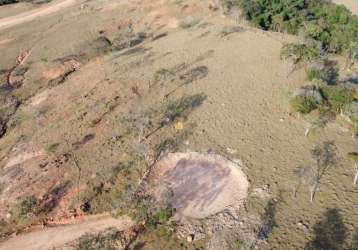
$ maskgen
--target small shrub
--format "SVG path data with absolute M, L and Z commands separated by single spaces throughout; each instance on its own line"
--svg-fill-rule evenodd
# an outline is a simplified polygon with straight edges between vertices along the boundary
M 281 58 L 286 59 L 290 59 L 296 64 L 303 62 L 309 62 L 313 61 L 317 59 L 321 56 L 321 51 L 319 47 L 320 46 L 315 45 L 301 44 L 296 44 L 290 43 L 284 45 L 281 50 Z
M 322 96 L 326 99 L 328 103 L 335 112 L 340 112 L 345 105 L 350 104 L 353 100 L 354 93 L 353 90 L 342 86 L 326 86 L 321 88 Z
M 201 105 L 204 100 L 206 99 L 206 96 L 202 94 L 197 94 L 191 96 L 180 98 L 182 99 L 174 100 L 170 100 L 166 107 L 166 109 L 164 112 L 164 120 L 171 122 L 180 117 L 184 117 L 185 118 L 190 111 L 191 111 L 195 108 Z
M 54 153 L 57 149 L 60 144 L 58 143 L 52 143 L 48 145 L 46 149 L 48 151 L 46 152 Z
M 354 100 L 357 100 L 358 102 L 358 88 L 356 88 L 353 96 Z
M 100 249 L 105 250 L 109 250 L 124 249 L 125 245 L 123 241 L 125 241 L 122 232 L 111 229 L 106 230 L 106 231 L 93 234 L 89 233 L 86 234 L 80 237 L 78 241 L 75 245 L 75 249 L 78 250 L 95 250 Z
M 310 82 L 311 81 L 318 79 L 321 79 L 321 73 L 319 69 L 309 68 L 311 69 L 308 69 L 306 70 L 307 78 Z
M 168 206 L 163 208 L 155 209 L 158 211 L 153 211 L 149 213 L 148 212 L 146 224 L 150 227 L 152 228 L 156 228 L 159 225 L 167 223 L 171 217 L 172 217 L 175 212 L 175 209 Z
M 179 22 L 179 27 L 184 28 L 182 29 L 187 29 L 192 27 L 196 25 L 200 22 L 200 19 L 195 18 L 191 16 L 188 16 L 184 18 Z
M 156 229 L 155 233 L 156 233 L 158 237 L 165 238 L 170 238 L 168 237 L 172 236 L 172 231 L 165 227 L 160 227 Z
M 159 81 L 164 81 L 169 79 L 175 76 L 175 74 L 172 70 L 163 68 L 155 72 L 154 76 L 154 80 L 158 82 Z
M 302 183 L 308 187 L 310 194 L 310 202 L 313 202 L 314 197 L 317 191 L 318 191 L 323 179 L 326 175 L 329 169 L 333 167 L 337 167 L 340 161 L 338 157 L 337 148 L 332 141 L 327 141 L 317 145 L 311 150 L 312 157 L 316 163 L 305 166 L 301 166 L 299 169 L 295 170 L 295 174 L 299 177 L 300 181 L 299 182 L 299 187 Z
M 252 242 L 240 240 L 236 240 L 234 243 L 234 250 L 251 250 L 255 249 L 255 244 Z
M 295 112 L 297 112 L 303 114 L 307 114 L 318 107 L 318 105 L 314 97 L 312 96 L 295 96 L 290 102 L 291 105 Z
M 20 200 L 14 207 L 11 211 L 12 218 L 16 221 L 20 223 L 25 221 L 30 218 L 34 218 L 32 217 L 40 214 L 42 209 L 41 210 L 41 205 L 38 199 L 34 196 L 27 196 Z
M 129 213 L 128 206 L 134 202 L 130 199 L 134 188 L 132 183 L 137 183 L 141 177 L 142 169 L 144 166 L 144 162 L 138 158 L 137 161 L 129 161 L 124 163 L 120 163 L 109 171 L 101 171 L 97 173 L 97 178 L 93 179 L 87 183 L 88 188 L 81 193 L 80 198 L 81 204 L 85 204 L 87 212 L 94 214 L 123 208 L 123 214 Z
M 347 65 L 349 69 L 358 59 L 358 41 L 351 41 L 347 49 L 346 48 L 347 58 Z

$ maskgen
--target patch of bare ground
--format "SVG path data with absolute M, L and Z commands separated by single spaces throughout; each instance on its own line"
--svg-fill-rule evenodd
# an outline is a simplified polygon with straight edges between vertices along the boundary
M 156 191 L 159 200 L 163 190 L 170 190 L 173 196 L 170 199 L 170 203 L 176 210 L 176 217 L 179 219 L 183 217 L 199 219 L 202 219 L 219 212 L 230 206 L 239 208 L 246 198 L 249 184 L 244 174 L 238 165 L 225 159 L 219 155 L 209 154 L 200 154 L 192 152 L 190 153 L 178 153 L 170 154 L 155 165 L 149 181 L 157 184 Z

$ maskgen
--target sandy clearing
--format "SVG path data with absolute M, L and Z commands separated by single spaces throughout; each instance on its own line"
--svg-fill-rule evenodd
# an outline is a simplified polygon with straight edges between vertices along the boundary
M 76 2 L 75 0 L 64 0 L 64 1 L 56 3 L 52 5 L 43 7 L 35 10 L 33 10 L 13 16 L 0 19 L 0 30 L 3 29 L 7 28 L 23 23 L 28 22 L 35 19 L 36 18 L 48 15 L 58 11 L 69 6 L 70 6 Z
M 47 228 L 43 230 L 36 231 L 25 234 L 12 238 L 7 241 L 0 244 L 0 249 L 5 250 L 5 249 L 20 250 L 26 249 L 29 250 L 46 250 L 55 248 L 60 247 L 77 239 L 86 233 L 94 233 L 99 232 L 111 227 L 117 228 L 119 230 L 125 230 L 132 226 L 132 222 L 127 218 L 119 220 L 108 216 L 105 216 L 101 218 L 96 217 L 78 224 L 67 225 Z
M 34 158 L 35 158 L 47 155 L 45 154 L 47 153 L 43 150 L 39 150 L 41 151 L 29 152 L 25 152 L 17 155 L 9 160 L 5 167 L 6 168 L 8 168 L 21 163 L 25 162 Z
M 160 191 L 169 189 L 173 192 L 173 196 L 169 202 L 176 208 L 178 218 L 194 218 L 201 219 L 222 211 L 227 207 L 232 206 L 239 207 L 246 197 L 249 184 L 245 175 L 241 170 L 239 166 L 219 155 L 213 154 L 201 154 L 194 152 L 188 153 L 172 153 L 157 163 L 152 178 L 156 179 L 155 183 L 160 183 L 157 189 L 157 193 L 160 197 Z
M 0 40 L 0 47 L 4 46 L 8 44 L 14 40 L 10 38 L 8 39 L 6 39 Z
M 358 1 L 356 0 L 335 0 L 333 1 L 337 4 L 342 4 L 344 5 L 349 9 L 355 14 L 358 15 Z
M 31 97 L 30 104 L 32 106 L 37 106 L 39 105 L 46 100 L 47 100 L 50 94 L 48 89 L 45 90 L 36 95 L 32 98 Z

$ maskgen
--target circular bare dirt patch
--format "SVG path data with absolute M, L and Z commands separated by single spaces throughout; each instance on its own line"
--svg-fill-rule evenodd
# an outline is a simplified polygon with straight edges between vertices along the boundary
M 154 168 L 150 178 L 154 183 L 154 191 L 157 198 L 163 197 L 163 190 L 171 190 L 170 204 L 177 210 L 177 216 L 189 218 L 201 219 L 217 213 L 231 206 L 239 207 L 247 196 L 247 193 L 249 184 L 246 176 L 239 166 L 219 155 L 213 154 L 201 154 L 193 152 L 189 153 L 174 153 L 170 154 L 158 162 Z

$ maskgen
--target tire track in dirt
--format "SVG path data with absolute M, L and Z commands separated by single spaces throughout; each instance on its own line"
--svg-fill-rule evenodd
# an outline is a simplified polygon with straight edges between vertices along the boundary
M 14 26 L 20 24 L 28 22 L 40 17 L 48 15 L 56 12 L 72 5 L 77 1 L 75 0 L 66 0 L 59 2 L 52 5 L 43 7 L 13 16 L 0 19 L 0 30 Z
M 17 236 L 10 239 L 0 244 L 0 249 L 3 250 L 8 249 L 17 250 L 21 250 L 25 249 L 30 250 L 44 250 L 62 247 L 68 243 L 70 243 L 87 233 L 96 233 L 111 227 L 121 230 L 125 230 L 134 225 L 129 218 L 117 219 L 111 217 L 107 215 L 104 216 L 93 216 L 94 218 L 90 219 L 74 224 L 63 225 L 54 227 L 49 227 L 42 230 L 39 230 Z

